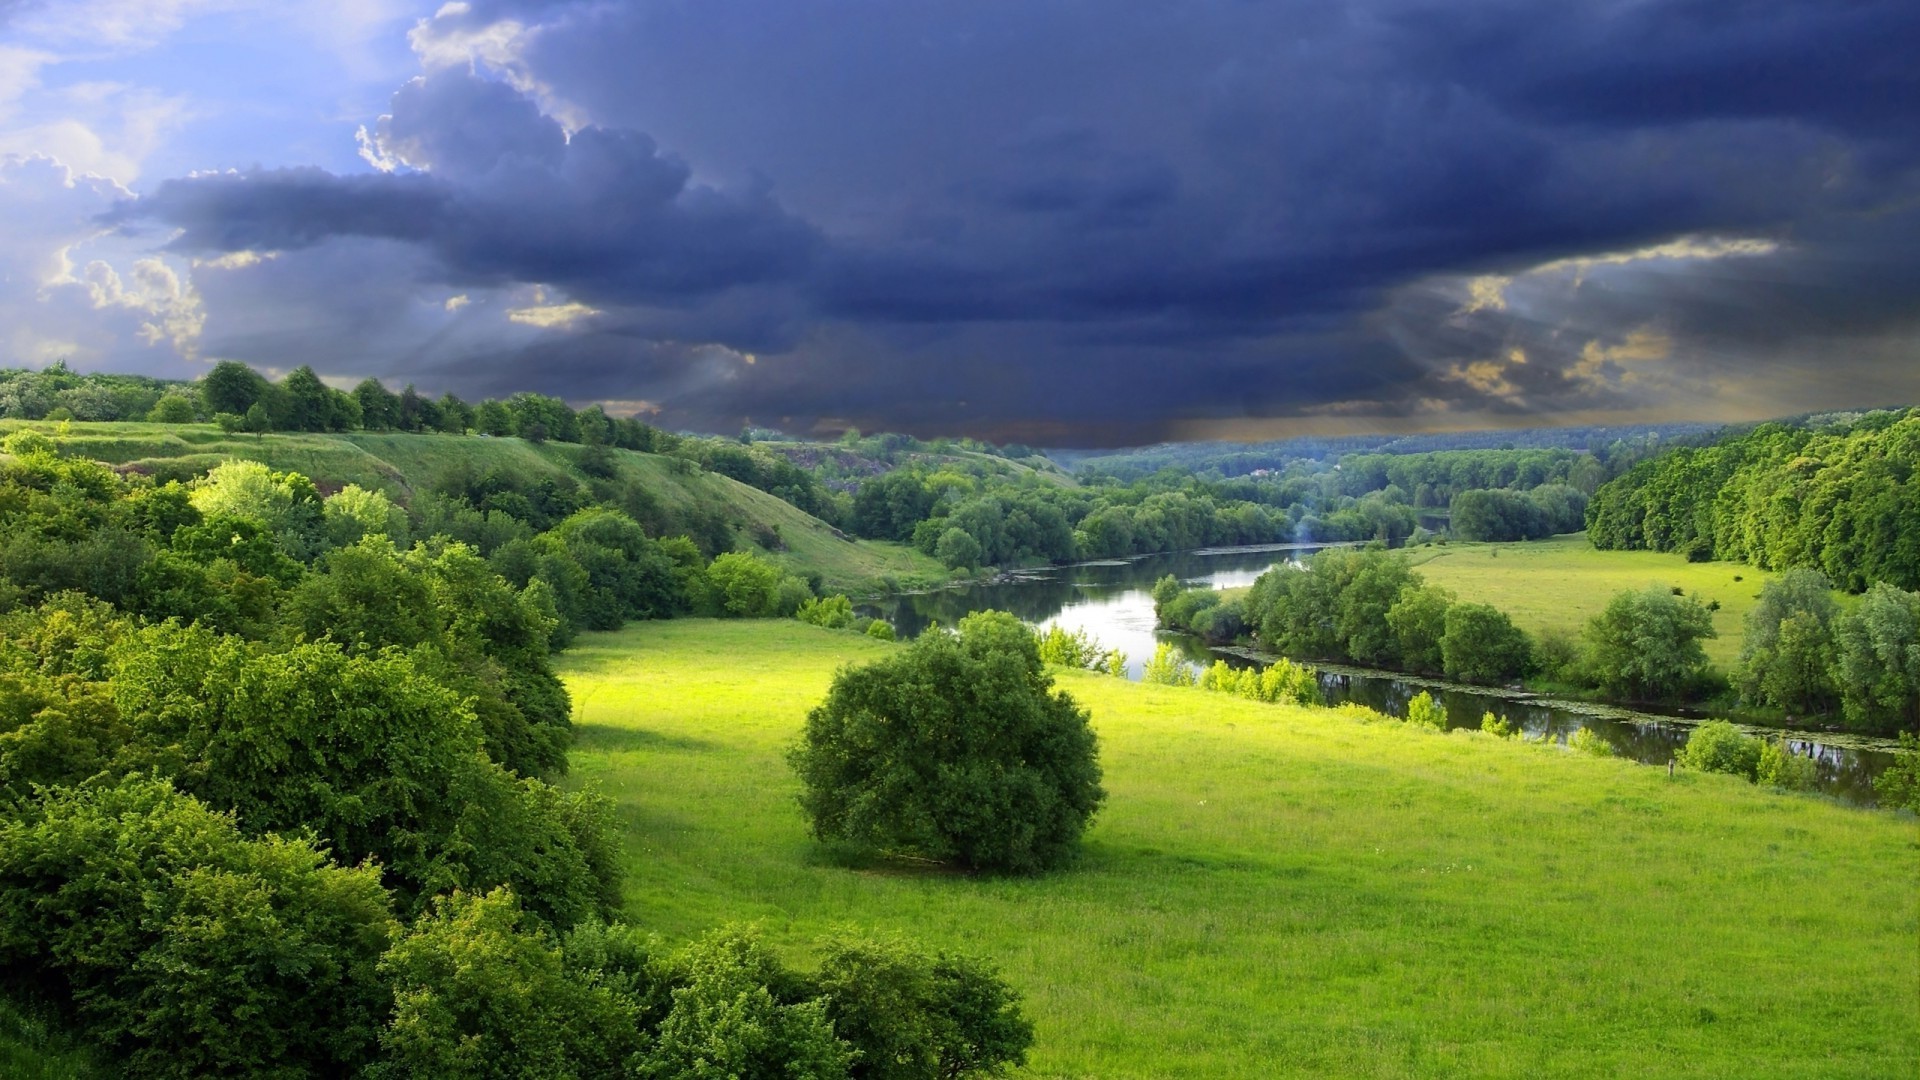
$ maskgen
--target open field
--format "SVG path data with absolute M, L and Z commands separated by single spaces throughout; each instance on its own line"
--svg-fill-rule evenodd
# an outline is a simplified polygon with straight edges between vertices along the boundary
M 149 472 L 162 462 L 208 468 L 230 457 L 261 461 L 276 469 L 301 472 L 329 492 L 349 483 L 383 491 L 405 504 L 453 467 L 464 462 L 479 474 L 495 468 L 535 480 L 563 475 L 584 483 L 593 481 L 574 466 L 581 447 L 556 443 L 532 444 L 518 438 L 388 433 L 229 435 L 210 424 L 74 423 L 60 439 L 67 452 Z M 677 458 L 616 449 L 613 454 L 617 480 L 636 482 L 666 510 L 681 511 L 696 507 L 721 512 L 736 528 L 736 542 L 759 549 L 763 530 L 777 530 L 785 551 L 770 553 L 774 559 L 802 572 L 818 572 L 830 588 L 861 590 L 888 578 L 911 583 L 944 582 L 950 573 L 935 560 L 906 545 L 837 536 L 829 525 L 772 495 Z M 57 435 L 60 425 L 46 422 L 0 421 L 0 436 L 22 427 Z
M 1680 554 L 1639 551 L 1602 551 L 1592 548 L 1583 532 L 1537 541 L 1510 543 L 1460 543 L 1411 549 L 1413 561 L 1427 581 L 1453 590 L 1464 600 L 1487 603 L 1509 614 L 1517 625 L 1532 633 L 1555 628 L 1577 635 L 1617 592 L 1654 585 L 1677 587 L 1705 602 L 1720 601 L 1713 622 L 1719 637 L 1702 643 L 1712 664 L 1729 671 L 1738 656 L 1746 614 L 1753 607 L 1763 584 L 1775 574 L 1744 564 L 1722 562 L 1690 563 Z
M 1761 790 L 1725 776 L 1680 774 L 1479 736 L 1431 734 L 1329 714 L 1065 672 L 1060 682 L 1090 708 L 1101 737 L 1110 799 L 1076 868 L 1044 879 L 1007 881 L 839 859 L 808 839 L 782 754 L 839 665 L 898 647 L 789 622 L 674 621 L 585 636 L 561 661 L 579 722 L 572 783 L 596 784 L 617 801 L 629 856 L 628 918 L 678 940 L 730 920 L 753 920 L 800 961 L 814 939 L 838 925 L 894 930 L 990 956 L 1026 994 L 1039 1028 L 1032 1076 L 1912 1076 L 1920 1066 L 1920 831 L 1913 819 Z

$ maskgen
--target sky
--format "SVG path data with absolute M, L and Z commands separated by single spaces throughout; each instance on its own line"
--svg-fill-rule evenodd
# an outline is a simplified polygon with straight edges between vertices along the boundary
M 0 363 L 194 377 L 226 358 L 278 375 L 305 363 L 343 387 L 368 377 L 471 398 L 533 390 L 677 429 L 895 430 L 1070 447 L 1375 431 L 1744 419 L 1920 401 L 1920 7 L 1911 0 L 1137 0 L 466 0 L 438 5 L 385 0 L 0 0 Z

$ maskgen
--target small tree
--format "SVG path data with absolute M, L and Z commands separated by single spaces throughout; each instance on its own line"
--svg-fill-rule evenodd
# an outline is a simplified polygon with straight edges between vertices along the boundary
M 1525 633 L 1513 625 L 1507 615 L 1488 605 L 1461 603 L 1447 608 L 1444 617 L 1445 632 L 1439 640 L 1447 677 L 1467 682 L 1487 684 L 1499 683 L 1525 674 L 1532 660 L 1532 646 Z
M 803 739 L 789 754 L 804 788 L 800 800 L 818 838 L 913 854 L 970 868 L 1026 873 L 1057 866 L 1071 857 L 1103 797 L 1095 736 L 1085 713 L 1065 692 L 1054 691 L 1031 631 L 1008 613 L 982 612 L 963 619 L 958 633 L 930 630 L 897 655 L 837 674 L 827 699 L 809 714 Z
M 957 527 L 952 527 L 943 532 L 936 543 L 934 554 L 949 569 L 970 569 L 980 564 L 983 552 L 980 544 L 971 534 Z
M 1717 636 L 1711 622 L 1711 612 L 1696 599 L 1676 597 L 1669 588 L 1655 586 L 1643 591 L 1618 593 L 1586 629 L 1591 669 L 1600 687 L 1611 694 L 1646 699 L 1679 695 L 1702 680 L 1708 666 L 1701 640 Z
M 1774 706 L 1802 713 L 1826 710 L 1833 706 L 1838 693 L 1829 672 L 1834 660 L 1833 623 L 1838 611 L 1827 576 L 1816 570 L 1795 567 L 1763 587 L 1758 604 L 1748 613 L 1735 680 L 1742 697 L 1751 703 Z

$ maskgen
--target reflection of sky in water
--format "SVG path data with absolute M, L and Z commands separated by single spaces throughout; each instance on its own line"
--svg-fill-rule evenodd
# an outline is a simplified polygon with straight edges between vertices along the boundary
M 1117 648 L 1127 656 L 1128 677 L 1137 680 L 1161 638 L 1155 633 L 1156 620 L 1150 591 L 1139 587 L 1079 584 L 1076 588 L 1077 596 L 1038 624 L 1043 630 L 1056 625 L 1070 631 L 1084 631 L 1106 648 Z M 1181 578 L 1185 584 L 1196 587 L 1231 588 L 1250 586 L 1267 567 L 1255 569 L 1231 569 Z
M 884 616 L 909 638 L 931 625 L 953 625 L 968 612 L 990 608 L 1007 610 L 1042 629 L 1058 625 L 1070 631 L 1084 631 L 1103 648 L 1121 650 L 1127 657 L 1128 677 L 1137 680 L 1160 640 L 1171 642 L 1191 661 L 1207 664 L 1215 658 L 1195 641 L 1157 634 L 1150 588 L 1163 575 L 1172 574 L 1191 587 L 1234 588 L 1249 586 L 1274 563 L 1298 558 L 1303 552 L 1270 550 L 1224 549 L 1047 569 L 1014 581 L 890 597 L 860 606 L 864 614 Z M 1451 727 L 1477 727 L 1485 710 L 1505 715 L 1532 735 L 1562 741 L 1584 726 L 1603 736 L 1623 757 L 1662 766 L 1690 734 L 1691 726 L 1648 717 L 1638 722 L 1601 718 L 1459 688 L 1436 692 Z M 1891 760 L 1887 752 L 1842 748 L 1801 737 L 1788 740 L 1798 753 L 1811 754 L 1818 760 L 1821 789 L 1852 801 L 1871 802 L 1871 778 Z M 1341 675 L 1322 670 L 1322 689 L 1330 703 L 1350 701 L 1400 717 L 1420 686 L 1392 675 Z

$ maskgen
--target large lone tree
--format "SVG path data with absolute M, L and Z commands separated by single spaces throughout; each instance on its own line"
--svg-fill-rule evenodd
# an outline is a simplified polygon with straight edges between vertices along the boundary
M 826 700 L 809 714 L 805 735 L 789 756 L 805 787 L 800 799 L 818 837 L 985 870 L 1030 874 L 1056 866 L 1070 858 L 1103 797 L 1095 736 L 1086 713 L 1064 692 L 1054 690 L 1030 629 L 1006 612 L 983 612 L 962 620 L 958 633 L 930 630 L 897 656 L 839 672 Z

